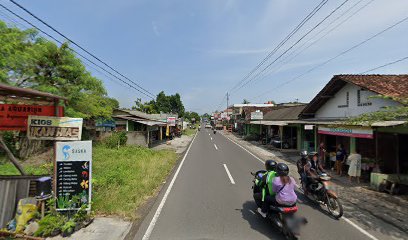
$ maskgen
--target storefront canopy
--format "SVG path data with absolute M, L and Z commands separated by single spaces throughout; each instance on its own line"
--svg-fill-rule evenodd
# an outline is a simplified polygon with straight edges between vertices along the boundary
M 166 123 L 162 122 L 153 121 L 143 120 L 138 120 L 140 121 L 136 121 L 136 122 L 149 126 L 166 126 Z
M 250 124 L 258 125 L 273 126 L 284 126 L 288 125 L 288 122 L 284 121 L 251 121 Z

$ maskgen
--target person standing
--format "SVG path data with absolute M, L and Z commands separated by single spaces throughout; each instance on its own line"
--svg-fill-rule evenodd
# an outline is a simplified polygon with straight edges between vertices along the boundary
M 339 144 L 337 148 L 336 155 L 336 173 L 340 176 L 342 176 L 343 170 L 343 165 L 346 160 L 347 156 L 347 154 L 342 144 Z
M 320 165 L 321 164 L 324 168 L 326 164 L 325 158 L 326 154 L 326 150 L 323 142 L 321 144 L 320 142 L 318 153 Z
M 352 178 L 354 177 L 357 178 L 357 182 L 360 183 L 361 169 L 361 156 L 358 149 L 356 149 L 355 153 L 350 154 L 350 155 L 347 160 L 350 164 L 349 163 L 349 168 L 348 173 L 350 182 L 352 182 Z

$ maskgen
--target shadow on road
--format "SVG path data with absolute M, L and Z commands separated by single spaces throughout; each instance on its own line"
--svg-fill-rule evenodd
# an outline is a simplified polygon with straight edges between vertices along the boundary
M 270 239 L 279 239 L 277 240 L 285 239 L 272 224 L 257 213 L 257 207 L 254 201 L 246 201 L 243 205 L 242 209 L 236 209 L 241 211 L 242 217 L 249 223 L 251 228 L 254 230 L 259 232 L 264 235 Z

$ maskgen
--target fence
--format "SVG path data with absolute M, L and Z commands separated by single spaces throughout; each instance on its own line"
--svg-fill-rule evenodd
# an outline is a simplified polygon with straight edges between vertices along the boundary
M 6 225 L 10 220 L 14 218 L 15 214 L 16 207 L 19 200 L 23 198 L 35 196 L 36 192 L 36 180 L 42 176 L 0 176 L 0 228 L 6 227 Z

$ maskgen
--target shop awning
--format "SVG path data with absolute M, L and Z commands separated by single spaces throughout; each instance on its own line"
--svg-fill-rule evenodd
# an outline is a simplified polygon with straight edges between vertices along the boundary
M 284 126 L 288 125 L 288 122 L 284 121 L 251 121 L 250 124 L 258 125 L 273 126 Z
M 162 122 L 153 121 L 145 120 L 139 120 L 137 121 L 136 122 L 146 125 L 151 126 L 166 126 L 166 123 Z
M 406 121 L 383 121 L 381 122 L 375 122 L 372 124 L 370 125 L 373 127 L 387 127 L 396 126 L 400 125 L 405 124 L 408 122 Z

